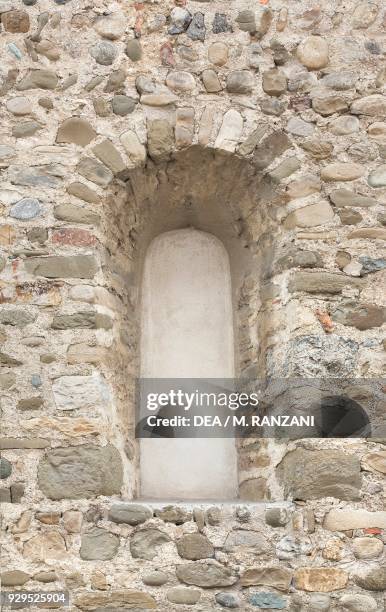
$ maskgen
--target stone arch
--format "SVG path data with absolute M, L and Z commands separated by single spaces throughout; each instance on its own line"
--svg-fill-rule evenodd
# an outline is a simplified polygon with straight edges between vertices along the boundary
M 219 149 L 196 145 L 186 149 L 170 151 L 167 158 L 155 159 L 150 158 L 122 174 L 110 185 L 104 208 L 102 265 L 106 286 L 120 298 L 121 306 L 116 317 L 114 346 L 111 355 L 111 370 L 115 376 L 109 376 L 116 400 L 117 426 L 130 459 L 131 482 L 135 482 L 132 492 L 138 491 L 138 446 L 134 439 L 134 411 L 135 379 L 139 371 L 139 311 L 141 284 L 145 254 L 151 241 L 161 233 L 191 227 L 212 234 L 223 243 L 229 255 L 232 281 L 232 296 L 234 317 L 236 376 L 265 376 L 264 328 L 267 314 L 263 304 L 271 294 L 270 280 L 275 253 L 275 243 L 280 240 L 282 230 L 275 220 L 275 208 L 282 202 L 278 183 L 260 169 L 247 157 Z

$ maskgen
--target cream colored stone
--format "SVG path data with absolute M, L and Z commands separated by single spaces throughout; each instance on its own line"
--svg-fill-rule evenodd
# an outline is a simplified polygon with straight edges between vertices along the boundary
M 348 580 L 348 573 L 342 569 L 322 567 L 320 568 L 313 567 L 309 568 L 302 568 L 295 571 L 295 588 L 310 592 L 319 592 L 328 593 L 332 591 L 340 590 L 346 587 Z
M 386 529 L 386 512 L 382 511 L 377 511 L 373 512 L 363 509 L 350 509 L 346 510 L 334 509 L 329 512 L 324 521 L 324 527 L 331 531 L 346 531 L 356 529 L 375 528 Z
M 355 557 L 359 559 L 372 559 L 377 558 L 383 553 L 384 547 L 383 543 L 380 539 L 368 537 L 360 537 L 354 539 L 352 547 Z
M 30 114 L 32 110 L 32 105 L 28 98 L 20 96 L 16 97 L 7 100 L 6 105 L 7 110 L 13 114 L 17 116 L 22 116 Z
M 136 133 L 132 130 L 129 130 L 121 134 L 120 139 L 122 144 L 125 149 L 131 163 L 137 165 L 144 163 L 146 156 L 146 150 L 144 146 L 140 141 Z
M 23 554 L 25 558 L 32 562 L 39 563 L 43 563 L 49 561 L 63 559 L 67 554 L 65 542 L 62 536 L 56 531 L 46 531 L 33 537 L 24 543 Z
M 292 229 L 296 227 L 312 227 L 331 222 L 334 217 L 334 213 L 330 204 L 326 201 L 321 201 L 298 209 L 290 213 L 286 218 L 284 222 L 284 226 L 289 229 Z
M 321 37 L 317 36 L 310 36 L 302 41 L 298 47 L 297 52 L 298 59 L 300 60 L 303 65 L 312 70 L 318 70 L 326 66 L 329 61 L 329 47 L 327 41 Z
M 365 172 L 365 167 L 361 165 L 354 163 L 350 163 L 336 162 L 328 165 L 321 169 L 321 179 L 327 182 L 330 181 L 350 181 L 355 180 L 363 176 Z
M 364 469 L 377 473 L 386 474 L 386 451 L 379 451 L 377 452 L 371 453 L 365 456 L 362 461 L 362 465 Z
M 232 109 L 225 113 L 222 124 L 215 143 L 216 148 L 232 152 L 235 151 L 237 145 L 241 137 L 243 126 L 243 121 L 242 117 L 238 111 Z
M 229 52 L 228 47 L 225 43 L 221 42 L 216 42 L 211 44 L 208 50 L 208 58 L 211 63 L 218 66 L 222 66 L 226 64 L 228 60 L 228 54 Z

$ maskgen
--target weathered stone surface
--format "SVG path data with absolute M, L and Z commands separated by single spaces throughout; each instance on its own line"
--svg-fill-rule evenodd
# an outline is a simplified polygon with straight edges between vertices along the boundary
M 296 136 L 306 137 L 311 136 L 315 129 L 315 126 L 311 123 L 305 121 L 298 117 L 291 117 L 287 124 L 286 131 Z
M 374 227 L 369 227 L 367 228 L 362 228 L 354 230 L 346 237 L 349 239 L 359 239 L 363 238 L 365 239 L 386 240 L 386 228 Z
M 326 66 L 329 61 L 329 47 L 327 41 L 321 37 L 314 36 L 310 36 L 301 42 L 297 49 L 297 56 L 301 63 L 309 69 L 312 70 L 318 70 Z
M 222 86 L 219 79 L 217 74 L 214 70 L 210 69 L 203 70 L 202 77 L 203 83 L 205 88 L 208 93 L 216 93 L 222 90 Z
M 30 21 L 29 16 L 27 12 L 22 10 L 11 10 L 6 12 L 2 13 L 1 18 L 1 22 L 3 26 L 5 31 L 12 33 L 28 33 L 30 26 Z
M 79 552 L 81 559 L 86 560 L 108 560 L 113 558 L 117 553 L 119 546 L 119 537 L 102 528 L 94 527 L 82 535 L 80 551 Z
M 11 367 L 16 366 L 14 367 L 22 365 L 22 363 L 20 360 L 16 359 L 9 355 L 3 352 L 0 352 L 0 365 L 3 365 Z
M 346 587 L 348 580 L 348 574 L 343 569 L 335 568 L 319 568 L 314 567 L 310 568 L 302 568 L 295 571 L 295 588 L 306 591 L 313 592 L 321 592 L 328 593 L 328 592 L 342 589 Z
M 146 157 L 146 149 L 139 139 L 136 133 L 131 130 L 129 130 L 120 135 L 120 140 L 122 144 L 125 149 L 131 163 L 135 165 L 141 164 L 145 161 Z
M 360 98 L 352 103 L 350 110 L 352 114 L 365 115 L 372 117 L 378 116 L 381 117 L 386 117 L 386 100 L 384 95 L 378 94 L 374 94 L 366 97 Z
M 344 325 L 353 326 L 362 331 L 382 326 L 382 325 L 386 320 L 386 308 L 370 304 L 357 304 L 353 302 L 349 302 L 338 306 L 332 313 L 333 320 Z
M 160 509 L 155 509 L 155 516 L 163 520 L 164 522 L 171 523 L 178 525 L 181 525 L 191 520 L 191 513 L 182 507 L 170 505 Z
M 314 97 L 312 101 L 312 106 L 315 111 L 323 116 L 328 116 L 340 112 L 344 112 L 348 110 L 348 106 L 345 100 L 342 96 L 331 94 L 326 94 Z
M 266 541 L 263 535 L 257 531 L 247 530 L 234 530 L 229 533 L 224 543 L 224 551 L 229 552 L 233 551 L 236 547 L 249 547 L 253 548 L 257 552 L 264 552 L 266 549 Z
M 4 587 L 23 586 L 29 579 L 30 581 L 31 576 L 25 572 L 18 570 L 8 570 L 10 571 L 5 571 L 0 574 L 0 578 L 1 586 Z
M 184 93 L 188 92 L 193 90 L 195 86 L 195 81 L 193 76 L 189 72 L 183 71 L 172 71 L 167 75 L 166 80 L 166 84 L 171 90 Z
M 89 157 L 84 157 L 79 163 L 76 168 L 77 172 L 87 179 L 93 182 L 102 187 L 106 187 L 110 183 L 113 178 L 112 172 L 105 166 L 96 160 Z
M 32 198 L 23 198 L 13 205 L 10 209 L 9 215 L 14 218 L 21 220 L 28 220 L 36 218 L 41 212 L 41 208 L 39 200 Z
M 8 111 L 17 116 L 22 116 L 30 114 L 32 110 L 32 106 L 28 98 L 19 96 L 9 99 L 6 103 L 6 107 Z
M 241 586 L 264 586 L 273 587 L 281 591 L 288 591 L 292 580 L 293 572 L 285 568 L 270 566 L 265 567 L 253 568 L 248 569 L 241 575 L 240 582 Z
M 134 533 L 130 540 L 130 550 L 133 558 L 138 558 L 152 560 L 158 553 L 158 548 L 164 544 L 170 542 L 170 537 L 165 533 L 157 529 L 150 528 L 148 529 L 143 529 Z
M 173 8 L 170 14 L 171 25 L 168 30 L 168 33 L 172 35 L 179 34 L 186 31 L 192 19 L 192 14 L 186 9 L 178 6 Z
M 339 499 L 350 500 L 359 499 L 359 491 L 361 486 L 360 463 L 356 455 L 348 455 L 338 450 L 325 450 L 311 451 L 299 448 L 287 454 L 279 466 L 277 471 L 285 490 L 285 495 L 295 499 L 305 500 L 310 499 L 319 499 L 325 497 L 335 497 Z M 333 464 L 335 470 L 330 470 Z
M 0 311 L 0 323 L 5 325 L 9 325 L 17 327 L 24 327 L 29 324 L 36 320 L 36 314 L 33 314 L 25 310 L 17 308 L 10 308 L 8 309 L 4 309 Z
M 262 501 L 267 499 L 267 482 L 266 478 L 262 477 L 254 478 L 247 479 L 240 483 L 239 490 L 239 495 L 240 499 L 248 501 Z
M 178 553 L 182 558 L 190 560 L 196 560 L 214 557 L 214 548 L 210 541 L 203 535 L 199 533 L 193 533 L 185 535 L 177 541 L 177 549 Z
M 331 272 L 314 272 L 298 271 L 290 279 L 288 288 L 290 292 L 299 291 L 304 291 L 310 293 L 325 293 L 334 294 L 341 293 L 345 286 L 360 286 L 361 282 L 360 279 L 349 278 L 345 275 L 338 274 Z
M 378 557 L 382 555 L 384 549 L 384 545 L 382 541 L 376 538 L 372 537 L 358 537 L 353 540 L 352 550 L 356 558 L 361 559 L 373 559 Z
M 264 591 L 260 592 L 254 593 L 250 596 L 249 600 L 252 606 L 255 606 L 259 609 L 268 609 L 281 610 L 287 607 L 287 601 L 280 595 L 274 592 L 265 592 Z
M 366 612 L 375 612 L 379 609 L 377 603 L 374 598 L 368 595 L 355 593 L 356 594 L 348 594 L 344 595 L 340 598 L 339 603 L 342 606 L 343 610 L 347 610 L 351 612 L 362 612 L 366 609 Z
M 123 160 L 120 153 L 109 139 L 105 139 L 105 140 L 93 147 L 93 151 L 96 156 L 106 166 L 115 174 L 122 172 L 126 169 L 126 165 Z
M 360 123 L 357 117 L 347 116 L 341 116 L 331 122 L 329 130 L 336 135 L 346 135 L 358 132 L 360 128 Z
M 365 168 L 358 164 L 353 163 L 349 163 L 335 162 L 324 167 L 321 171 L 321 176 L 322 180 L 327 181 L 350 181 L 355 180 L 361 177 L 365 172 Z
M 5 438 L 0 438 L 0 450 L 11 449 L 42 449 L 46 448 L 50 446 L 50 442 L 43 438 L 15 438 L 11 437 Z
M 237 582 L 237 577 L 232 574 L 231 570 L 214 561 L 201 562 L 200 561 L 176 566 L 176 572 L 177 578 L 184 583 L 204 588 L 209 588 L 231 586 Z
M 258 170 L 263 170 L 273 162 L 275 158 L 276 158 L 291 147 L 291 142 L 285 133 L 277 131 L 279 132 L 274 132 L 269 136 L 263 140 L 259 146 L 255 148 L 253 159 L 253 163 Z
M 370 197 L 361 195 L 351 191 L 347 189 L 336 189 L 331 192 L 329 197 L 336 207 L 342 207 L 346 206 L 357 207 L 361 207 L 366 208 L 374 206 L 377 204 L 376 200 Z
M 199 600 L 201 596 L 201 592 L 197 589 L 188 588 L 186 587 L 178 586 L 172 588 L 167 591 L 167 598 L 171 603 L 183 605 L 192 605 L 196 604 Z
M 51 90 L 55 89 L 58 83 L 58 79 L 57 74 L 49 70 L 43 69 L 36 69 L 30 71 L 18 84 L 16 88 L 20 91 L 31 89 L 38 89 Z
M 73 256 L 67 256 L 32 257 L 25 261 L 25 267 L 28 273 L 49 278 L 93 278 L 98 269 L 96 259 L 90 255 L 75 255 Z
M 338 72 L 331 72 L 327 74 L 319 81 L 322 86 L 337 90 L 347 90 L 353 88 L 357 82 L 358 76 L 354 71 L 340 71 Z
M 156 160 L 163 161 L 169 157 L 174 143 L 174 136 L 172 127 L 168 121 L 160 119 L 156 119 L 148 121 L 148 149 L 150 157 Z
M 186 31 L 187 36 L 193 40 L 197 40 L 204 41 L 206 36 L 206 32 L 204 14 L 200 12 L 196 12 L 193 16 L 189 25 Z
M 80 182 L 75 181 L 69 184 L 67 188 L 67 192 L 72 195 L 89 203 L 97 204 L 99 201 L 99 197 L 97 193 L 91 189 L 86 185 Z M 95 214 L 94 217 L 98 217 Z
M 54 500 L 67 499 L 91 498 L 100 495 L 110 495 L 119 494 L 123 479 L 121 459 L 116 448 L 111 445 L 107 445 L 103 447 L 94 445 L 81 445 L 72 447 L 51 449 L 39 463 L 38 476 L 39 489 L 49 498 Z
M 52 329 L 62 330 L 67 329 L 75 329 L 79 328 L 84 329 L 110 329 L 112 326 L 112 321 L 109 316 L 96 312 L 86 311 L 82 311 L 69 315 L 56 314 L 53 319 L 51 326 Z
M 119 503 L 113 504 L 109 510 L 108 518 L 109 520 L 119 524 L 124 523 L 134 526 L 141 524 L 153 516 L 152 510 L 148 507 L 143 505 L 130 503 L 121 502 Z
M 143 574 L 142 579 L 143 583 L 149 586 L 161 586 L 166 583 L 169 579 L 168 575 L 164 572 L 157 570 L 153 570 L 155 571 L 150 571 Z
M 333 146 L 330 142 L 319 140 L 321 139 L 316 137 L 307 139 L 299 143 L 301 147 L 311 154 L 314 158 L 318 160 L 325 159 L 331 156 L 333 150 Z
M 100 612 L 104 610 L 111 612 L 112 611 L 118 612 L 128 610 L 157 609 L 156 601 L 148 594 L 144 592 L 133 590 L 115 590 L 103 592 L 88 592 L 77 595 L 74 600 L 75 605 L 82 610 Z
M 368 181 L 369 185 L 374 188 L 378 188 L 385 187 L 386 185 L 386 164 L 383 164 L 374 170 L 374 171 L 369 174 Z
M 113 63 L 117 55 L 117 49 L 112 43 L 105 41 L 96 43 L 90 50 L 90 53 L 97 63 L 104 66 L 109 66 Z
M 312 227 L 331 222 L 335 216 L 330 205 L 325 201 L 321 201 L 314 204 L 311 204 L 302 208 L 297 209 L 289 214 L 284 221 L 284 226 L 290 229 L 297 227 Z
M 234 151 L 240 139 L 243 127 L 243 120 L 241 115 L 235 110 L 231 109 L 225 113 L 222 124 L 215 143 L 216 148 L 217 148 L 232 152 Z
M 46 531 L 35 536 L 24 543 L 23 554 L 29 561 L 37 563 L 44 563 L 48 560 L 56 560 L 63 559 L 67 552 L 65 542 L 62 536 L 57 531 Z
M 283 94 L 287 89 L 287 79 L 284 73 L 277 69 L 272 69 L 263 73 L 262 85 L 263 89 L 268 95 L 275 96 L 279 96 Z
M 142 48 L 141 43 L 139 39 L 133 38 L 135 39 L 131 39 L 127 42 L 125 51 L 127 56 L 128 56 L 131 61 L 136 62 L 140 61 L 142 57 Z
M 125 30 L 125 15 L 122 13 L 112 13 L 114 14 L 104 15 L 97 19 L 94 26 L 96 31 L 104 38 L 108 40 L 118 40 L 124 34 Z
M 93 225 L 98 225 L 100 221 L 100 217 L 96 213 L 92 212 L 86 208 L 69 203 L 64 203 L 54 207 L 54 217 L 59 220 L 68 222 L 73 223 L 79 223 Z
M 386 512 L 381 511 L 373 512 L 362 509 L 350 509 L 346 510 L 336 509 L 332 509 L 325 518 L 324 525 L 325 529 L 332 531 L 346 531 L 356 529 L 375 528 L 386 529 Z
M 90 376 L 62 376 L 53 381 L 52 389 L 56 406 L 59 410 L 69 410 L 91 408 L 95 409 L 102 408 L 105 404 L 105 399 L 107 392 L 99 376 L 94 375 Z
M 11 475 L 12 471 L 12 465 L 8 460 L 3 457 L 0 457 L 0 479 L 5 479 L 9 477 Z
M 378 472 L 382 474 L 386 474 L 386 451 L 380 451 L 374 452 L 369 454 L 364 457 L 362 461 L 362 465 L 364 469 L 369 470 L 376 473 Z
M 386 563 L 382 563 L 379 565 L 368 569 L 364 569 L 360 574 L 355 577 L 355 583 L 362 588 L 367 590 L 374 591 L 379 591 L 384 592 L 386 589 Z
M 208 51 L 208 58 L 211 63 L 217 66 L 222 66 L 226 64 L 228 60 L 229 51 L 228 47 L 225 43 L 221 42 L 215 42 L 210 45 Z
M 96 136 L 96 132 L 95 131 L 87 120 L 77 117 L 71 117 L 63 121 L 58 130 L 56 140 L 57 143 L 73 143 L 83 147 L 90 143 Z
M 226 86 L 228 93 L 247 94 L 251 94 L 254 84 L 254 80 L 253 76 L 251 72 L 247 70 L 236 70 L 238 71 L 233 71 L 228 74 Z
M 240 29 L 244 31 L 254 33 L 256 30 L 255 11 L 246 9 L 240 11 L 237 16 L 236 21 L 238 24 Z
M 241 607 L 241 601 L 239 597 L 236 593 L 228 592 L 220 592 L 215 595 L 216 602 L 223 607 L 230 609 L 236 609 Z
M 112 107 L 113 113 L 119 116 L 126 116 L 134 111 L 136 104 L 136 99 L 132 98 L 125 95 L 115 95 L 112 100 Z
M 13 137 L 18 138 L 25 138 L 33 136 L 36 132 L 42 128 L 41 124 L 33 120 L 20 123 L 16 125 L 12 128 L 12 133 Z

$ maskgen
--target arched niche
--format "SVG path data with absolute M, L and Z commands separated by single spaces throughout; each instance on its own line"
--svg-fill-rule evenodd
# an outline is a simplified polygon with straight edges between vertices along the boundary
M 234 338 L 231 277 L 228 253 L 221 242 L 213 235 L 190 227 L 163 233 L 152 241 L 146 255 L 143 275 L 141 305 L 141 378 L 197 379 L 229 379 L 235 376 Z M 234 438 L 142 438 L 140 445 L 140 497 L 170 499 L 234 499 L 237 495 L 237 455 Z

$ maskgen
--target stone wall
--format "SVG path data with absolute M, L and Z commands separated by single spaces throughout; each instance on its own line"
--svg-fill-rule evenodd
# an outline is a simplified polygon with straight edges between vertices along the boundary
M 150 504 L 138 499 L 138 449 L 134 434 L 134 382 L 139 365 L 138 310 L 143 259 L 148 243 L 161 232 L 191 225 L 220 237 L 230 256 L 234 297 L 238 373 L 253 376 L 362 378 L 361 385 L 343 390 L 366 407 L 373 396 L 369 381 L 384 374 L 385 269 L 386 143 L 386 10 L 381 1 L 311 2 L 282 0 L 95 2 L 80 0 L 0 0 L 1 33 L 0 168 L 0 333 L 2 557 L 2 586 L 36 590 L 69 589 L 72 610 L 187 610 L 256 609 L 384 611 L 386 577 L 385 440 L 242 441 L 239 445 L 240 499 L 233 504 Z M 371 407 L 380 418 L 386 411 L 381 388 Z

